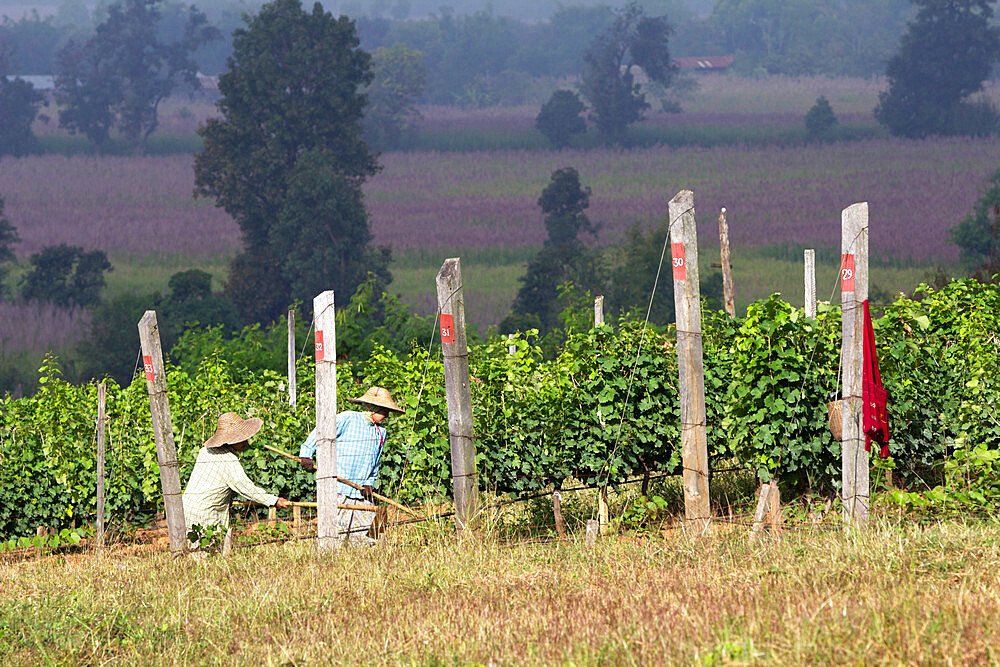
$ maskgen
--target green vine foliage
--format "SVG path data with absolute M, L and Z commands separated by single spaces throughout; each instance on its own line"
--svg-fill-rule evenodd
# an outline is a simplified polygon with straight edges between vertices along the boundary
M 840 331 L 840 311 L 822 304 L 816 319 L 806 318 L 802 310 L 794 308 L 776 296 L 751 304 L 730 341 L 727 360 L 733 380 L 726 391 L 722 427 L 736 458 L 755 467 L 764 482 L 778 474 L 801 490 L 828 491 L 839 478 L 840 445 L 833 440 L 828 428 L 826 411 L 827 393 L 836 390 Z
M 681 471 L 676 332 L 672 326 L 659 330 L 625 319 L 594 328 L 573 327 L 556 353 L 538 346 L 534 330 L 472 346 L 469 352 L 478 469 L 482 488 L 501 493 L 526 493 L 571 483 L 612 484 L 636 475 Z M 963 279 L 936 291 L 922 285 L 913 298 L 898 298 L 874 324 L 883 378 L 890 398 L 891 460 L 882 464 L 895 470 L 897 482 L 914 490 L 900 502 L 960 497 L 962 502 L 993 506 L 1000 498 L 992 477 L 1000 441 L 1000 338 L 1000 287 Z M 748 467 L 764 480 L 776 477 L 790 491 L 836 491 L 840 476 L 840 449 L 827 428 L 826 400 L 838 384 L 840 309 L 823 305 L 814 320 L 776 296 L 751 304 L 745 317 L 734 320 L 719 312 L 702 313 L 708 442 L 711 467 Z M 315 476 L 255 443 L 265 443 L 295 455 L 314 422 L 314 366 L 308 356 L 298 362 L 298 407 L 290 408 L 284 375 L 239 357 L 240 338 L 211 344 L 211 335 L 180 343 L 182 364 L 167 363 L 170 406 L 183 486 L 202 443 L 213 433 L 219 413 L 230 411 L 263 418 L 265 426 L 241 458 L 249 477 L 269 491 L 297 501 L 315 498 Z M 37 526 L 66 528 L 91 522 L 95 513 L 95 465 L 96 384 L 73 385 L 65 381 L 54 358 L 41 365 L 39 393 L 22 399 L 0 398 L 0 539 L 34 535 Z M 407 412 L 390 420 L 378 490 L 409 502 L 441 502 L 451 493 L 447 408 L 440 348 L 399 350 L 375 344 L 367 359 L 338 363 L 338 408 L 352 409 L 347 401 L 373 383 L 388 387 Z M 161 509 L 160 484 L 145 379 L 140 372 L 127 387 L 107 383 L 107 517 L 117 526 L 143 523 Z M 244 333 L 257 356 L 271 334 L 254 330 Z

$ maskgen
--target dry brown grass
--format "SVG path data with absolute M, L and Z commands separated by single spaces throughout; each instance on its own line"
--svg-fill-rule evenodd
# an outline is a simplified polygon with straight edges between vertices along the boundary
M 229 559 L 176 560 L 167 555 L 53 558 L 0 568 L 0 663 L 243 664 L 379 663 L 384 664 L 691 664 L 775 663 L 786 664 L 979 664 L 996 662 L 1000 636 L 1000 531 L 996 525 L 943 524 L 927 528 L 885 525 L 858 535 L 813 531 L 787 532 L 780 541 L 751 542 L 743 530 L 716 533 L 706 538 L 610 538 L 591 551 L 577 542 L 504 546 L 490 539 L 458 544 L 445 530 L 414 531 L 372 550 L 350 549 L 319 555 L 309 542 L 244 550 Z

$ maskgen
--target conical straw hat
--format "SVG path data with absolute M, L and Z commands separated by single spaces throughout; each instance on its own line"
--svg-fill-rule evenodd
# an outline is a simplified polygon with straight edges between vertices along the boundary
M 404 410 L 398 406 L 387 389 L 376 386 L 372 386 L 360 397 L 347 400 L 365 406 L 372 406 L 378 408 L 385 408 L 393 412 L 404 414 Z
M 239 443 L 249 439 L 259 431 L 263 423 L 262 419 L 258 418 L 242 419 L 238 414 L 231 412 L 220 414 L 216 431 L 204 444 L 205 447 L 212 448 L 220 447 L 229 444 Z

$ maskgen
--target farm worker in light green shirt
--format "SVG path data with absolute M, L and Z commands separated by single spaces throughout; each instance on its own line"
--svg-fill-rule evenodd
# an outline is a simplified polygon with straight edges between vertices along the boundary
M 195 466 L 183 495 L 183 508 L 187 532 L 196 524 L 202 527 L 219 526 L 225 529 L 229 527 L 229 509 L 233 492 L 239 493 L 252 501 L 268 506 L 287 507 L 289 502 L 258 487 L 248 478 L 236 455 L 248 447 L 248 439 L 259 431 L 263 423 L 260 418 L 242 419 L 235 413 L 229 412 L 220 415 L 216 432 L 204 444 L 198 455 Z

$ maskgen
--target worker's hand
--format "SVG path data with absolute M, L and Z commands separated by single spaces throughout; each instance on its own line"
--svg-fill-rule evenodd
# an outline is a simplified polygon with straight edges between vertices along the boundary
M 315 470 L 315 465 L 313 459 L 309 458 L 300 458 L 299 461 L 302 468 L 308 471 Z
M 280 509 L 286 508 L 291 506 L 291 502 L 286 499 L 279 497 L 276 502 L 276 507 Z
M 362 497 L 370 503 L 374 503 L 373 491 L 373 487 L 370 485 L 364 485 L 361 490 Z

